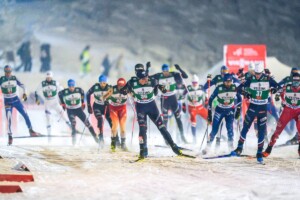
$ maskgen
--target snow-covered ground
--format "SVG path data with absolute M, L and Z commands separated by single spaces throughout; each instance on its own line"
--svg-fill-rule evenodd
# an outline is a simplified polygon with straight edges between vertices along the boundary
M 80 135 L 77 136 L 77 146 L 71 146 L 71 138 L 53 138 L 50 142 L 45 138 L 36 138 L 14 139 L 14 146 L 5 146 L 7 140 L 6 135 L 0 138 L 0 155 L 5 158 L 1 160 L 0 169 L 2 173 L 13 172 L 9 168 L 7 163 L 11 163 L 10 167 L 22 161 L 31 171 L 34 177 L 35 181 L 31 183 L 20 183 L 24 193 L 8 194 L 0 194 L 0 199 L 109 199 L 247 199 L 296 199 L 300 194 L 300 160 L 297 153 L 297 146 L 274 149 L 270 158 L 265 159 L 267 165 L 256 164 L 256 159 L 242 158 L 229 158 L 206 160 L 200 156 L 194 159 L 176 157 L 170 149 L 154 147 L 158 144 L 163 144 L 162 138 L 152 123 L 149 134 L 149 152 L 150 158 L 142 162 L 136 163 L 129 163 L 137 158 L 138 150 L 137 125 L 135 125 L 133 142 L 131 146 L 131 119 L 127 126 L 127 144 L 130 152 L 119 151 L 112 153 L 109 148 L 109 129 L 105 127 L 105 138 L 106 144 L 104 149 L 99 149 L 86 130 L 79 145 Z M 245 154 L 255 155 L 256 138 L 252 130 L 249 134 L 246 145 Z M 193 149 L 193 152 L 185 152 L 193 155 L 197 154 L 205 130 L 199 130 L 199 137 L 197 145 L 188 144 L 183 146 Z M 29 113 L 34 121 L 41 117 L 42 112 L 30 111 Z M 229 152 L 224 141 L 218 154 L 223 154 Z M 69 135 L 68 130 L 60 131 L 56 129 L 55 135 Z M 278 145 L 287 140 L 288 136 L 284 133 L 278 141 Z M 174 122 L 170 122 L 170 130 L 174 129 Z M 43 131 L 43 126 L 39 126 L 39 131 Z M 20 121 L 20 128 L 24 122 Z M 188 139 L 192 139 L 189 132 Z M 39 124 L 44 125 L 40 119 Z

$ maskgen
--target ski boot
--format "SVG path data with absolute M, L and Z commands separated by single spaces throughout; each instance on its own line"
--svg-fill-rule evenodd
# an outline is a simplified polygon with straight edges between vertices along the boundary
M 146 147 L 142 147 L 144 148 L 140 148 L 140 151 L 139 158 L 137 159 L 141 160 L 148 157 L 148 148 Z
M 231 152 L 231 156 L 240 156 L 243 150 L 243 148 L 238 146 L 235 150 Z
M 180 148 L 174 143 L 171 148 L 172 148 L 173 152 L 178 155 L 180 155 L 178 156 L 182 155 L 182 150 L 180 150 Z
M 116 146 L 119 148 L 121 148 L 121 144 L 120 139 L 118 134 L 117 132 L 116 139 Z
M 12 135 L 8 135 L 8 146 L 12 145 L 13 141 L 13 139 Z
M 31 137 L 36 137 L 41 136 L 41 134 L 36 132 L 31 128 L 30 130 L 29 128 L 29 133 Z
M 100 133 L 98 136 L 99 139 L 98 139 L 100 147 L 103 148 L 104 144 L 104 140 L 103 133 Z
M 258 153 L 256 154 L 257 162 L 260 164 L 264 164 L 263 158 L 263 154 L 262 153 Z
M 126 146 L 126 141 L 125 143 L 126 139 L 127 138 L 121 138 L 121 148 L 123 151 L 127 151 L 128 150 Z
M 268 145 L 268 146 L 264 152 L 262 153 L 263 157 L 268 157 L 271 153 L 273 147 Z
M 296 135 L 291 139 L 286 142 L 286 144 L 291 145 L 299 144 L 298 143 L 298 133 L 296 133 Z
M 111 148 L 112 152 L 115 152 L 116 148 L 116 137 L 111 137 Z
M 298 148 L 298 154 L 300 159 L 300 142 Z
M 211 142 L 207 142 L 207 144 L 206 148 L 202 150 L 202 155 L 205 155 L 210 151 L 211 147 Z

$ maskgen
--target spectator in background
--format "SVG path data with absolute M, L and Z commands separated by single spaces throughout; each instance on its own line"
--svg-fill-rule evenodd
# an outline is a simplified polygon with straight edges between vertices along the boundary
M 20 57 L 21 62 L 20 66 L 16 68 L 16 71 L 19 71 L 23 66 L 24 68 L 24 72 L 30 72 L 32 68 L 32 62 L 30 46 L 30 41 L 25 41 L 27 42 L 23 42 L 19 49 L 17 51 L 17 55 L 21 56 Z
M 51 47 L 50 44 L 42 44 L 40 48 L 40 57 L 41 65 L 40 72 L 46 72 L 51 70 L 51 67 L 50 62 L 51 64 L 50 48 Z
M 102 74 L 108 77 L 109 76 L 109 72 L 111 67 L 111 64 L 109 59 L 109 55 L 107 54 L 106 54 L 102 62 L 102 66 L 104 67 L 104 70 Z
M 25 66 L 25 58 L 24 54 L 25 56 L 24 51 L 25 47 L 25 43 L 22 43 L 18 50 L 17 51 L 17 55 L 20 57 L 21 63 L 18 67 L 16 67 L 15 71 L 19 71 L 21 68 Z
M 90 47 L 88 44 L 84 49 L 80 55 L 81 67 L 81 69 L 82 77 L 86 75 L 91 71 L 90 60 L 90 54 L 89 49 L 90 51 Z

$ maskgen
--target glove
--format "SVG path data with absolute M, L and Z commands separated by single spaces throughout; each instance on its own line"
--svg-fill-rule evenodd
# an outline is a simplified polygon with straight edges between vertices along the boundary
M 176 70 L 181 70 L 180 66 L 177 64 L 173 65 L 175 66 Z
M 85 108 L 85 103 L 81 103 L 83 104 L 81 106 L 83 111 Z
M 274 94 L 278 91 L 277 90 L 276 88 L 271 88 L 270 92 L 272 93 L 270 94 Z
M 110 104 L 109 103 L 108 101 L 104 101 L 104 105 L 106 106 Z
M 276 94 L 275 97 L 275 101 L 279 101 L 280 99 L 280 94 Z
M 66 104 L 61 104 L 62 107 L 65 112 L 66 109 Z
M 184 102 L 182 105 L 182 110 L 185 114 L 186 112 L 186 104 Z
M 88 113 L 90 114 L 94 113 L 93 112 L 91 105 L 88 105 Z
M 239 75 L 243 74 L 243 72 L 244 68 L 240 68 L 238 71 L 237 75 L 239 76 Z
M 208 109 L 208 114 L 207 121 L 210 125 L 212 122 L 212 113 L 211 109 Z
M 129 92 L 127 88 L 125 87 L 124 87 L 120 89 L 120 93 L 124 95 L 127 95 Z
M 251 99 L 251 94 L 245 91 L 243 91 L 243 94 L 245 98 L 250 99 Z
M 151 63 L 149 62 L 146 63 L 146 67 L 147 71 L 151 66 Z
M 281 106 L 284 108 L 286 105 L 286 103 L 282 101 Z
M 158 85 L 158 87 L 161 91 L 162 93 L 166 93 L 168 91 L 166 90 L 164 85 Z
M 209 80 L 210 81 L 212 77 L 212 75 L 210 74 L 207 75 L 207 80 Z
M 264 69 L 265 74 L 270 75 L 271 74 L 270 70 L 266 68 L 267 69 Z
M 239 119 L 241 112 L 241 107 L 237 107 L 236 110 L 235 114 L 235 118 L 236 120 Z
M 27 101 L 27 95 L 24 93 L 22 97 L 24 101 Z

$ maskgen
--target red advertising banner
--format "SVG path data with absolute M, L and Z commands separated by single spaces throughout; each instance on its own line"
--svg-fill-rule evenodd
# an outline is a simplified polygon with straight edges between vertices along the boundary
M 248 66 L 250 62 L 263 62 L 265 67 L 266 67 L 266 55 L 267 57 L 266 45 L 256 44 L 227 44 L 229 45 L 224 45 L 224 56 L 223 61 L 224 59 L 224 64 L 229 68 L 230 72 L 234 72 L 235 73 L 237 72 L 239 68 L 244 68 L 244 72 L 248 71 Z

